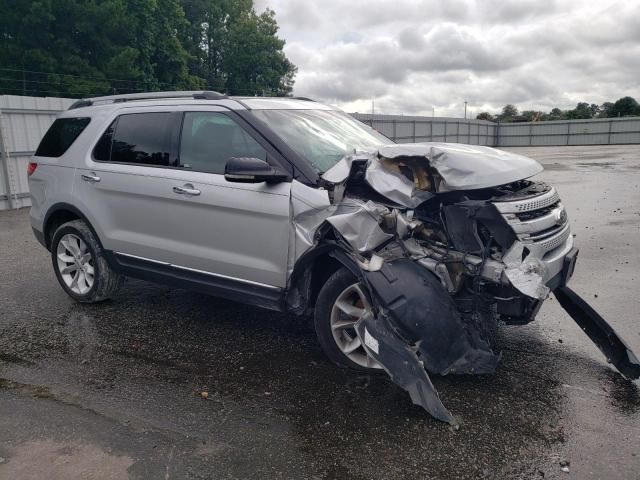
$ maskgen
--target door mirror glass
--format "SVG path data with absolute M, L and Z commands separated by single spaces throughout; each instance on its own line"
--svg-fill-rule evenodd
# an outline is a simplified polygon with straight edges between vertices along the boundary
M 225 167 L 225 179 L 230 182 L 249 183 L 256 183 L 263 182 L 274 183 L 286 181 L 289 175 L 285 172 L 275 168 L 264 160 L 256 158 L 234 157 L 227 160 Z

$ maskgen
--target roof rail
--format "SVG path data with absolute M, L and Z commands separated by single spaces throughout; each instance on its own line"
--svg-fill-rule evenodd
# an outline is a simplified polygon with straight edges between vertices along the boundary
M 285 97 L 288 98 L 294 99 L 298 100 L 305 101 L 315 102 L 315 100 L 307 97 L 295 96 L 291 96 L 293 97 Z
M 118 103 L 131 101 L 135 101 L 159 99 L 171 99 L 188 98 L 208 100 L 216 100 L 228 98 L 227 96 L 221 93 L 213 91 L 165 91 L 163 92 L 157 92 L 139 93 L 115 95 L 96 97 L 78 100 L 69 107 L 69 110 L 84 107 L 91 106 L 97 103 Z

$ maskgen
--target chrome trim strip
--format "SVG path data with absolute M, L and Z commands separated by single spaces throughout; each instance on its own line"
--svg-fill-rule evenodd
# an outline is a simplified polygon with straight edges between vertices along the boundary
M 166 262 L 159 261 L 144 257 L 134 255 L 120 252 L 113 252 L 117 255 L 145 261 L 156 264 L 166 266 L 171 266 L 171 264 Z
M 166 262 L 159 261 L 148 258 L 120 252 L 113 252 L 117 255 L 119 255 L 160 265 L 171 267 L 181 270 L 212 276 L 218 278 L 244 283 L 266 288 L 277 290 L 281 290 L 281 288 L 279 287 L 262 283 L 214 273 L 173 264 Z

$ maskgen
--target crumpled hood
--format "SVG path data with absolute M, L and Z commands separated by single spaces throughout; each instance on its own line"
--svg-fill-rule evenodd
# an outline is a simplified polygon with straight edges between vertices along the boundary
M 528 178 L 543 171 L 543 167 L 536 161 L 530 158 L 513 153 L 499 150 L 489 147 L 450 143 L 430 142 L 423 143 L 386 145 L 370 152 L 362 152 L 379 158 L 394 159 L 402 157 L 417 157 L 424 156 L 438 172 L 444 181 L 441 190 L 469 190 L 493 187 Z M 349 172 L 344 165 L 339 164 L 326 172 L 323 176 L 326 180 L 333 181 Z M 337 175 L 339 170 L 342 174 Z

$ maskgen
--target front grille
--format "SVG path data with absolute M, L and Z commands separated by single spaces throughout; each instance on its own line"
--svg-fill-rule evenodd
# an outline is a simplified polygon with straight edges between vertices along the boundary
M 559 206 L 560 202 L 558 201 L 549 206 L 541 208 L 536 210 L 532 210 L 520 213 L 515 214 L 520 221 L 527 221 L 535 219 L 545 215 L 549 213 L 553 210 Z
M 515 232 L 519 240 L 531 250 L 536 250 L 541 256 L 565 243 L 569 237 L 570 231 L 567 215 L 556 191 L 554 187 L 551 190 L 537 197 L 523 199 L 523 200 L 497 201 L 493 203 Z
M 496 200 L 494 204 L 501 213 L 519 213 L 542 209 L 549 207 L 556 203 L 560 200 L 555 188 L 551 188 L 548 192 L 536 197 L 520 200 L 501 202 Z
M 564 244 L 570 235 L 570 229 L 567 223 L 559 232 L 560 233 L 556 233 L 551 237 L 546 239 L 535 243 L 543 252 L 547 252 L 552 250 Z

